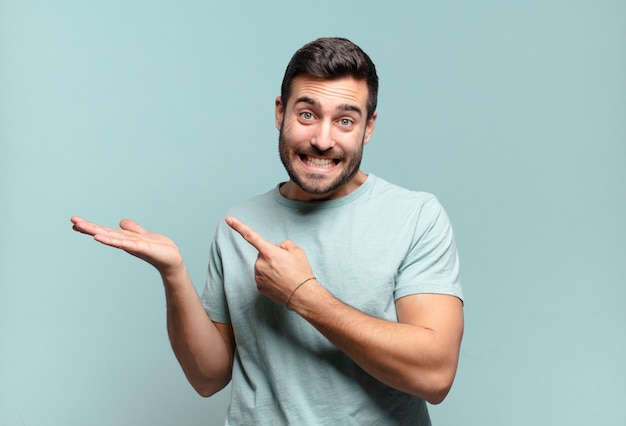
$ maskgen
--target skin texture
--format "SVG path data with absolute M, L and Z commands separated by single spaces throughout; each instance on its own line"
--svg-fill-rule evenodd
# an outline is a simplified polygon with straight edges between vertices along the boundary
M 441 402 L 447 394 L 455 376 L 463 330 L 463 303 L 454 296 L 427 294 L 412 295 L 397 300 L 398 323 L 372 317 L 339 301 L 318 282 L 312 279 L 293 293 L 296 285 L 314 274 L 304 251 L 293 242 L 270 243 L 236 218 L 228 217 L 226 222 L 259 252 L 255 267 L 255 279 L 259 293 L 282 306 L 292 292 L 289 307 L 304 318 L 373 377 L 392 387 L 421 397 L 434 404 Z M 279 96 L 276 100 L 275 118 L 277 128 L 280 132 L 279 147 L 281 158 L 291 179 L 280 187 L 282 195 L 292 200 L 319 201 L 343 197 L 358 188 L 368 178 L 359 168 L 364 146 L 371 138 L 377 118 L 376 112 L 367 120 L 367 87 L 365 82 L 350 78 L 323 80 L 300 76 L 294 79 L 290 97 L 285 104 Z M 72 217 L 73 230 L 94 236 L 95 241 L 123 250 L 153 265 L 161 275 L 166 293 L 168 330 L 172 347 L 190 383 L 201 395 L 208 396 L 220 390 L 230 381 L 236 347 L 232 326 L 211 321 L 204 311 L 186 270 L 178 248 L 169 238 L 147 231 L 131 220 L 120 221 L 120 230 L 103 227 L 78 217 Z

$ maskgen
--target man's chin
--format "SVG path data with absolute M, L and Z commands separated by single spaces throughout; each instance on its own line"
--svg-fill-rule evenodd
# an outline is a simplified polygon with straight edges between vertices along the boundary
M 324 200 L 336 198 L 339 192 L 343 192 L 342 189 L 347 184 L 341 180 L 328 182 L 301 182 L 300 184 L 296 184 L 300 191 L 315 200 Z
M 329 193 L 333 191 L 334 187 L 327 185 L 318 185 L 298 184 L 298 188 L 303 192 L 310 195 L 324 195 Z

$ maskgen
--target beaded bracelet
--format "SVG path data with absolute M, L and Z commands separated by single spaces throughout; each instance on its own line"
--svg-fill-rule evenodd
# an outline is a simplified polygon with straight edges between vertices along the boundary
M 297 285 L 293 290 L 287 299 L 285 303 L 285 307 L 289 310 L 291 310 L 289 307 L 289 302 L 292 297 L 297 290 L 303 285 L 309 281 L 314 280 L 317 278 L 313 276 L 313 277 L 308 278 L 302 282 Z

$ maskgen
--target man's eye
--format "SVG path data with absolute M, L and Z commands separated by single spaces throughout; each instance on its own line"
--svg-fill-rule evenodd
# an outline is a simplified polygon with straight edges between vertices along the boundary
M 340 124 L 345 127 L 347 127 L 353 124 L 353 121 L 350 119 L 344 118 L 340 120 Z
M 301 116 L 304 120 L 312 120 L 313 118 L 313 114 L 310 112 L 303 112 L 302 111 Z

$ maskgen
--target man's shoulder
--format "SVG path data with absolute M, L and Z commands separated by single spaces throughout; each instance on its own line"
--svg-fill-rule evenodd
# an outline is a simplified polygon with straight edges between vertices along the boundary
M 373 184 L 372 195 L 376 198 L 384 202 L 388 202 L 392 203 L 396 202 L 414 204 L 426 204 L 436 200 L 436 196 L 434 194 L 424 191 L 412 189 L 390 182 L 380 177 L 372 175 L 374 186 Z

